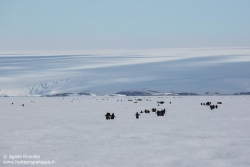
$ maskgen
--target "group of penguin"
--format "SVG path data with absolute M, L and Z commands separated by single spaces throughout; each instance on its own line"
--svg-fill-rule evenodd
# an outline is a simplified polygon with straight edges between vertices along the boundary
M 161 110 L 157 110 L 156 108 L 152 108 L 151 111 L 152 112 L 156 112 L 154 113 L 158 115 L 156 116 L 164 116 L 166 112 L 166 109 L 165 108 Z M 111 114 L 107 112 L 105 116 L 106 118 L 106 120 L 113 120 L 115 117 L 114 113 Z M 148 113 L 149 115 L 150 111 L 150 110 L 145 109 L 144 112 L 142 111 L 139 113 L 143 114 L 141 113 Z M 140 115 L 137 111 L 135 115 L 136 116 L 136 120 L 137 118 L 138 120 Z M 159 104 L 164 104 L 164 101 L 157 101 L 159 107 Z M 140 101 L 139 99 L 138 101 Z M 171 102 L 170 103 L 171 105 Z
M 164 116 L 166 112 L 165 108 L 161 110 L 156 110 L 156 108 L 152 108 L 151 111 L 154 112 L 156 112 L 154 113 L 158 115 L 156 116 Z M 144 112 L 142 110 L 140 113 L 147 113 L 149 114 L 150 112 L 150 110 L 146 110 L 145 108 Z M 140 114 L 137 112 L 135 115 L 137 120 L 138 119 L 139 119 Z
M 157 110 L 156 108 L 152 108 L 151 110 L 153 113 L 154 111 L 156 115 L 157 113 L 157 116 L 164 116 L 166 112 L 165 108 L 161 110 Z M 158 107 L 160 104 L 164 104 L 164 101 L 157 101 Z M 135 114 L 137 120 L 138 119 L 139 119 L 140 114 L 138 112 Z M 149 115 L 150 111 L 150 110 L 145 109 L 144 112 L 144 113 L 148 113 Z M 142 113 L 143 113 L 143 111 L 139 112 Z M 169 102 L 170 104 L 172 103 L 170 102 Z
M 207 102 L 205 103 L 201 103 L 201 105 L 208 106 L 209 106 L 211 110 L 219 108 L 218 107 L 218 105 L 212 105 L 212 103 L 211 102 Z M 217 102 L 217 104 L 222 104 L 222 102 Z
M 114 113 L 110 114 L 111 113 L 108 113 L 105 115 L 106 119 L 107 120 L 111 120 L 109 119 L 113 120 L 115 117 Z
M 24 104 L 22 104 L 22 107 L 24 107 Z M 14 105 L 13 101 L 11 104 Z M 33 103 L 34 103 L 34 101 L 30 101 Z

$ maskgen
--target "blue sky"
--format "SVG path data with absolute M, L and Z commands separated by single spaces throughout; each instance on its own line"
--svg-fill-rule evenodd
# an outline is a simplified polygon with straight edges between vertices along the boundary
M 97 49 L 142 49 L 196 47 L 250 47 L 250 12 L 249 8 L 250 4 L 249 0 L 190 0 L 173 0 L 171 1 L 163 0 L 95 0 L 91 1 L 79 0 L 21 0 L 0 0 L 0 51 L 11 50 L 74 50 Z

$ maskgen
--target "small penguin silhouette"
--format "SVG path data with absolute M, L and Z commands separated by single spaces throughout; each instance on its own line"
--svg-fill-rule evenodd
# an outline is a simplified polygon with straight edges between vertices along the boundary
M 114 119 L 115 117 L 114 113 L 111 114 L 111 119 Z
M 109 120 L 111 115 L 109 114 L 111 113 L 108 113 L 104 116 L 106 116 L 106 120 Z
M 136 115 L 136 119 L 139 119 L 139 115 L 140 115 L 138 112 L 134 115 Z

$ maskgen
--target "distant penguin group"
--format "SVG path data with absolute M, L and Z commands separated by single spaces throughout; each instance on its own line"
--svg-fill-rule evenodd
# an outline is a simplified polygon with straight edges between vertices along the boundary
M 106 120 L 108 120 L 112 119 L 112 121 L 115 117 L 114 113 L 110 114 L 111 113 L 107 113 L 106 116 L 105 114 Z
M 205 103 L 201 103 L 201 105 L 208 106 L 209 106 L 211 110 L 216 109 L 220 106 L 216 105 L 212 105 L 212 103 L 211 102 L 207 102 Z M 217 102 L 217 104 L 222 104 L 222 102 Z
M 166 112 L 166 110 L 165 109 L 159 110 L 155 109 L 157 108 L 152 108 L 151 111 L 154 112 L 156 112 L 154 113 L 158 115 L 156 116 L 164 116 Z M 144 113 L 148 113 L 149 115 L 150 111 L 150 110 L 145 109 L 144 112 L 142 111 L 140 112 L 141 114 Z M 137 111 L 135 115 L 136 116 L 136 120 L 137 118 L 138 120 L 140 115 Z

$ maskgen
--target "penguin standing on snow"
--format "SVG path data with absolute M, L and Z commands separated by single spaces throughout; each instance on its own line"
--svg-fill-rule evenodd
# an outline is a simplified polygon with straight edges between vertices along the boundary
M 139 115 L 140 115 L 138 112 L 134 115 L 136 115 L 136 119 L 139 119 Z
M 106 120 L 109 120 L 111 115 L 109 114 L 111 113 L 108 113 L 104 116 L 106 116 Z
M 116 118 L 115 117 L 114 113 L 112 113 L 111 118 L 112 119 Z

